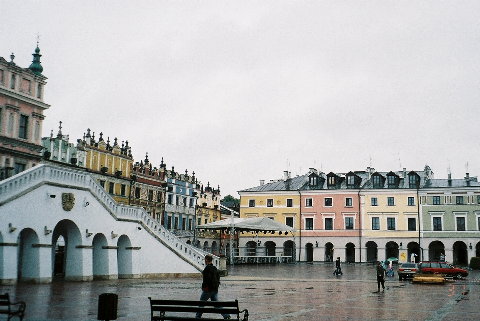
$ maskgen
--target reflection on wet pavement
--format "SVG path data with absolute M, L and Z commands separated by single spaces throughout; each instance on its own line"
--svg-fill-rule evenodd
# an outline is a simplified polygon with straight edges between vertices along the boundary
M 219 296 L 221 300 L 231 300 L 238 299 L 241 309 L 247 308 L 250 313 L 250 319 L 255 321 L 272 320 L 284 321 L 289 320 L 446 320 L 478 320 L 478 305 L 480 301 L 480 271 L 471 271 L 468 279 L 462 280 L 450 281 L 443 285 L 413 284 L 408 281 L 398 281 L 397 277 L 387 279 L 385 292 L 376 292 L 377 288 L 374 266 L 370 265 L 343 265 L 344 276 L 332 276 L 333 265 L 323 264 L 292 264 L 290 265 L 257 265 L 229 267 L 229 276 L 222 278 Z M 15 299 L 27 301 L 27 311 L 25 320 L 97 320 L 98 296 L 102 293 L 115 293 L 119 295 L 118 310 L 118 320 L 150 320 L 148 297 L 167 299 L 171 298 L 193 300 L 198 300 L 200 293 L 201 278 L 170 278 L 153 280 L 149 279 L 98 281 L 90 282 L 67 282 L 57 281 L 51 284 L 24 284 L 0 286 L 0 293 L 9 292 Z

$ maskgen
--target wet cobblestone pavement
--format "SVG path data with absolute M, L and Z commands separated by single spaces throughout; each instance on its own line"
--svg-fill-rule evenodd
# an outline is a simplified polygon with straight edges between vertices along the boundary
M 480 320 L 480 271 L 470 271 L 470 275 L 464 280 L 452 280 L 443 285 L 413 284 L 409 281 L 399 281 L 397 276 L 387 279 L 385 292 L 376 293 L 377 287 L 374 267 L 370 265 L 343 265 L 344 275 L 339 277 L 332 276 L 333 265 L 325 264 L 293 264 L 291 265 L 254 265 L 229 267 L 229 275 L 223 278 L 219 295 L 221 300 L 239 300 L 240 308 L 248 308 L 250 315 L 250 319 L 255 321 L 268 320 L 282 321 L 291 320 L 430 320 L 459 321 Z M 0 293 L 9 292 L 14 299 L 27 301 L 26 321 L 47 320 L 97 320 L 98 296 L 102 293 L 115 293 L 119 295 L 118 308 L 118 320 L 150 320 L 149 297 L 159 298 L 199 300 L 201 278 L 166 279 L 119 280 L 84 282 L 64 282 L 57 281 L 51 284 L 24 284 L 0 286 Z

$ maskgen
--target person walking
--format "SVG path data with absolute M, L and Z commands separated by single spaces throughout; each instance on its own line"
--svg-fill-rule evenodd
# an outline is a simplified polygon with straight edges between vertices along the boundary
M 206 266 L 202 272 L 203 277 L 202 286 L 202 293 L 200 297 L 200 301 L 208 301 L 209 298 L 212 301 L 218 301 L 218 290 L 220 282 L 220 275 L 218 270 L 213 264 L 213 257 L 208 254 L 205 257 L 205 262 Z M 230 315 L 221 313 L 224 319 L 231 319 Z M 196 312 L 196 318 L 200 319 L 203 313 L 201 312 Z
M 336 270 L 335 268 L 334 274 L 338 276 L 339 275 L 343 275 L 342 269 L 341 268 L 340 257 L 337 257 L 335 264 Z
M 382 287 L 382 291 L 384 291 L 385 287 L 385 273 L 386 273 L 385 269 L 382 265 L 381 262 L 377 261 L 376 271 L 378 292 L 380 292 L 380 284 Z

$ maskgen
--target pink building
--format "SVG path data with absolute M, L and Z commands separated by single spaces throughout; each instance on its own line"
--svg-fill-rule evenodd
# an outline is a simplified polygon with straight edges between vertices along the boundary
M 38 164 L 41 160 L 42 146 L 41 142 L 42 124 L 44 118 L 43 111 L 51 106 L 43 102 L 44 94 L 44 88 L 47 78 L 42 75 L 43 69 L 40 62 L 40 50 L 37 46 L 33 55 L 33 60 L 28 69 L 17 66 L 14 62 L 15 57 L 12 52 L 9 62 L 0 56 L 0 180 L 4 179 Z
M 362 185 L 368 177 L 365 172 L 350 172 L 346 174 L 336 174 L 331 172 L 327 175 L 310 170 L 308 184 L 301 194 L 301 214 L 302 220 L 301 237 L 305 251 L 305 261 L 333 261 L 336 257 L 340 257 L 342 261 L 355 262 L 360 254 L 361 219 L 360 212 L 360 191 Z

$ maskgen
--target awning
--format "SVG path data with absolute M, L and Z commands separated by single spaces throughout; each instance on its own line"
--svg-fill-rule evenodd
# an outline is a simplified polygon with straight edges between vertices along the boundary
M 269 218 L 261 217 L 256 217 L 252 218 L 233 218 L 233 223 L 231 218 L 226 219 L 201 225 L 200 225 L 195 228 L 202 230 L 230 230 L 233 224 L 234 230 L 240 232 L 244 231 L 255 232 L 290 232 L 294 230 L 293 228 L 287 225 L 280 223 Z

